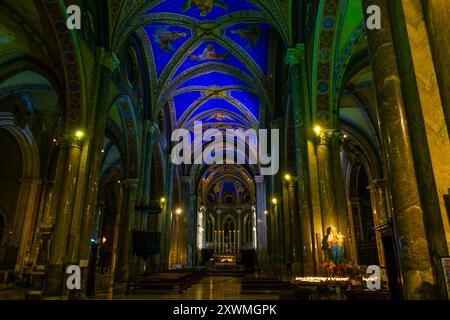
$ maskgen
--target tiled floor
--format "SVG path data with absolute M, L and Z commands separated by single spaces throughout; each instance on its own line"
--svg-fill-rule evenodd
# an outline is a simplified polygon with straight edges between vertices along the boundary
M 125 294 L 124 290 L 118 290 L 118 292 L 100 293 L 93 299 L 108 300 L 115 299 L 122 300 L 126 299 L 137 300 L 279 300 L 278 293 L 260 292 L 253 294 L 242 294 L 240 289 L 242 278 L 238 277 L 214 276 L 206 276 L 201 281 L 194 285 L 182 294 L 177 293 L 177 290 L 160 292 L 149 292 Z M 23 299 L 26 292 L 18 290 L 0 290 L 0 300 L 5 299 Z

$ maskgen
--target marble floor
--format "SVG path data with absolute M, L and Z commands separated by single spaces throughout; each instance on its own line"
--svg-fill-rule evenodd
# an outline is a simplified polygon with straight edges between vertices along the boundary
M 103 293 L 99 293 L 92 299 L 97 300 L 187 300 L 278 300 L 279 296 L 277 292 L 261 292 L 248 294 L 241 293 L 241 277 L 221 276 L 205 276 L 202 280 L 195 284 L 181 295 L 175 290 L 169 292 L 147 291 L 140 293 L 136 293 L 126 294 L 124 288 L 120 288 Z M 0 300 L 14 299 L 24 299 L 27 291 L 6 289 L 0 291 Z

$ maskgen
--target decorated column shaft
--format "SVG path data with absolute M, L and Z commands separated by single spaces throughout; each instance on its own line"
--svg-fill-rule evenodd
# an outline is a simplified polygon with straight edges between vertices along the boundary
M 408 128 L 400 79 L 393 43 L 391 25 L 389 19 L 385 18 L 381 29 L 368 31 L 367 34 L 375 85 L 377 101 L 376 111 L 380 128 L 380 132 L 392 199 L 395 237 L 400 241 L 397 249 L 403 284 L 403 291 L 405 299 L 423 299 L 428 297 L 421 287 L 435 284 L 427 237 L 424 224 L 424 212 L 422 206 L 411 147 L 411 140 Z M 385 15 L 388 11 L 387 0 L 363 0 L 364 7 L 377 4 Z
M 257 262 L 262 271 L 264 271 L 268 262 L 268 239 L 267 220 L 268 210 L 266 210 L 266 186 L 264 182 L 264 176 L 255 176 L 256 194 L 256 199 L 257 203 L 256 214 L 257 242 Z
M 120 243 L 116 268 L 115 278 L 117 282 L 126 282 L 129 274 L 129 267 L 131 258 L 132 240 L 132 218 L 136 201 L 137 194 L 138 180 L 126 180 L 121 183 L 123 187 L 123 196 L 119 235 Z

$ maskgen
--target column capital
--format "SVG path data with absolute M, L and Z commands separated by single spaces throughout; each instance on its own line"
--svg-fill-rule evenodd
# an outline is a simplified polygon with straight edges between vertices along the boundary
M 77 148 L 81 149 L 82 147 L 82 140 L 78 139 L 71 134 L 66 134 L 62 137 L 57 139 L 57 144 L 64 148 Z
M 387 185 L 387 181 L 384 179 L 377 179 L 379 180 L 374 180 L 369 184 L 368 189 L 372 190 L 381 189 L 385 188 Z
M 96 52 L 97 58 L 100 64 L 101 65 L 113 71 L 120 65 L 120 62 L 116 55 L 111 51 L 108 51 L 104 49 L 106 48 L 100 47 L 96 49 Z
M 291 66 L 300 64 L 305 58 L 305 44 L 303 43 L 299 43 L 296 47 L 287 49 L 287 53 L 285 59 L 285 63 Z
M 316 135 L 317 140 L 316 140 L 318 145 L 329 145 L 332 141 L 334 131 L 331 129 L 322 129 L 320 133 Z
M 253 178 L 255 178 L 255 182 L 256 184 L 260 184 L 264 183 L 264 176 L 260 175 L 257 175 Z

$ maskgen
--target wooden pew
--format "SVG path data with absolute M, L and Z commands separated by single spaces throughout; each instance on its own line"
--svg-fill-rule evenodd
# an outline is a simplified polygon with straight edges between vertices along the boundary
M 176 287 L 178 287 L 178 293 L 183 293 L 183 291 L 188 289 L 189 285 L 189 273 L 161 273 L 159 274 L 153 274 L 146 276 L 137 276 L 129 277 L 127 281 L 127 293 L 129 293 L 131 289 L 137 290 L 154 289 L 159 289 L 172 290 Z

